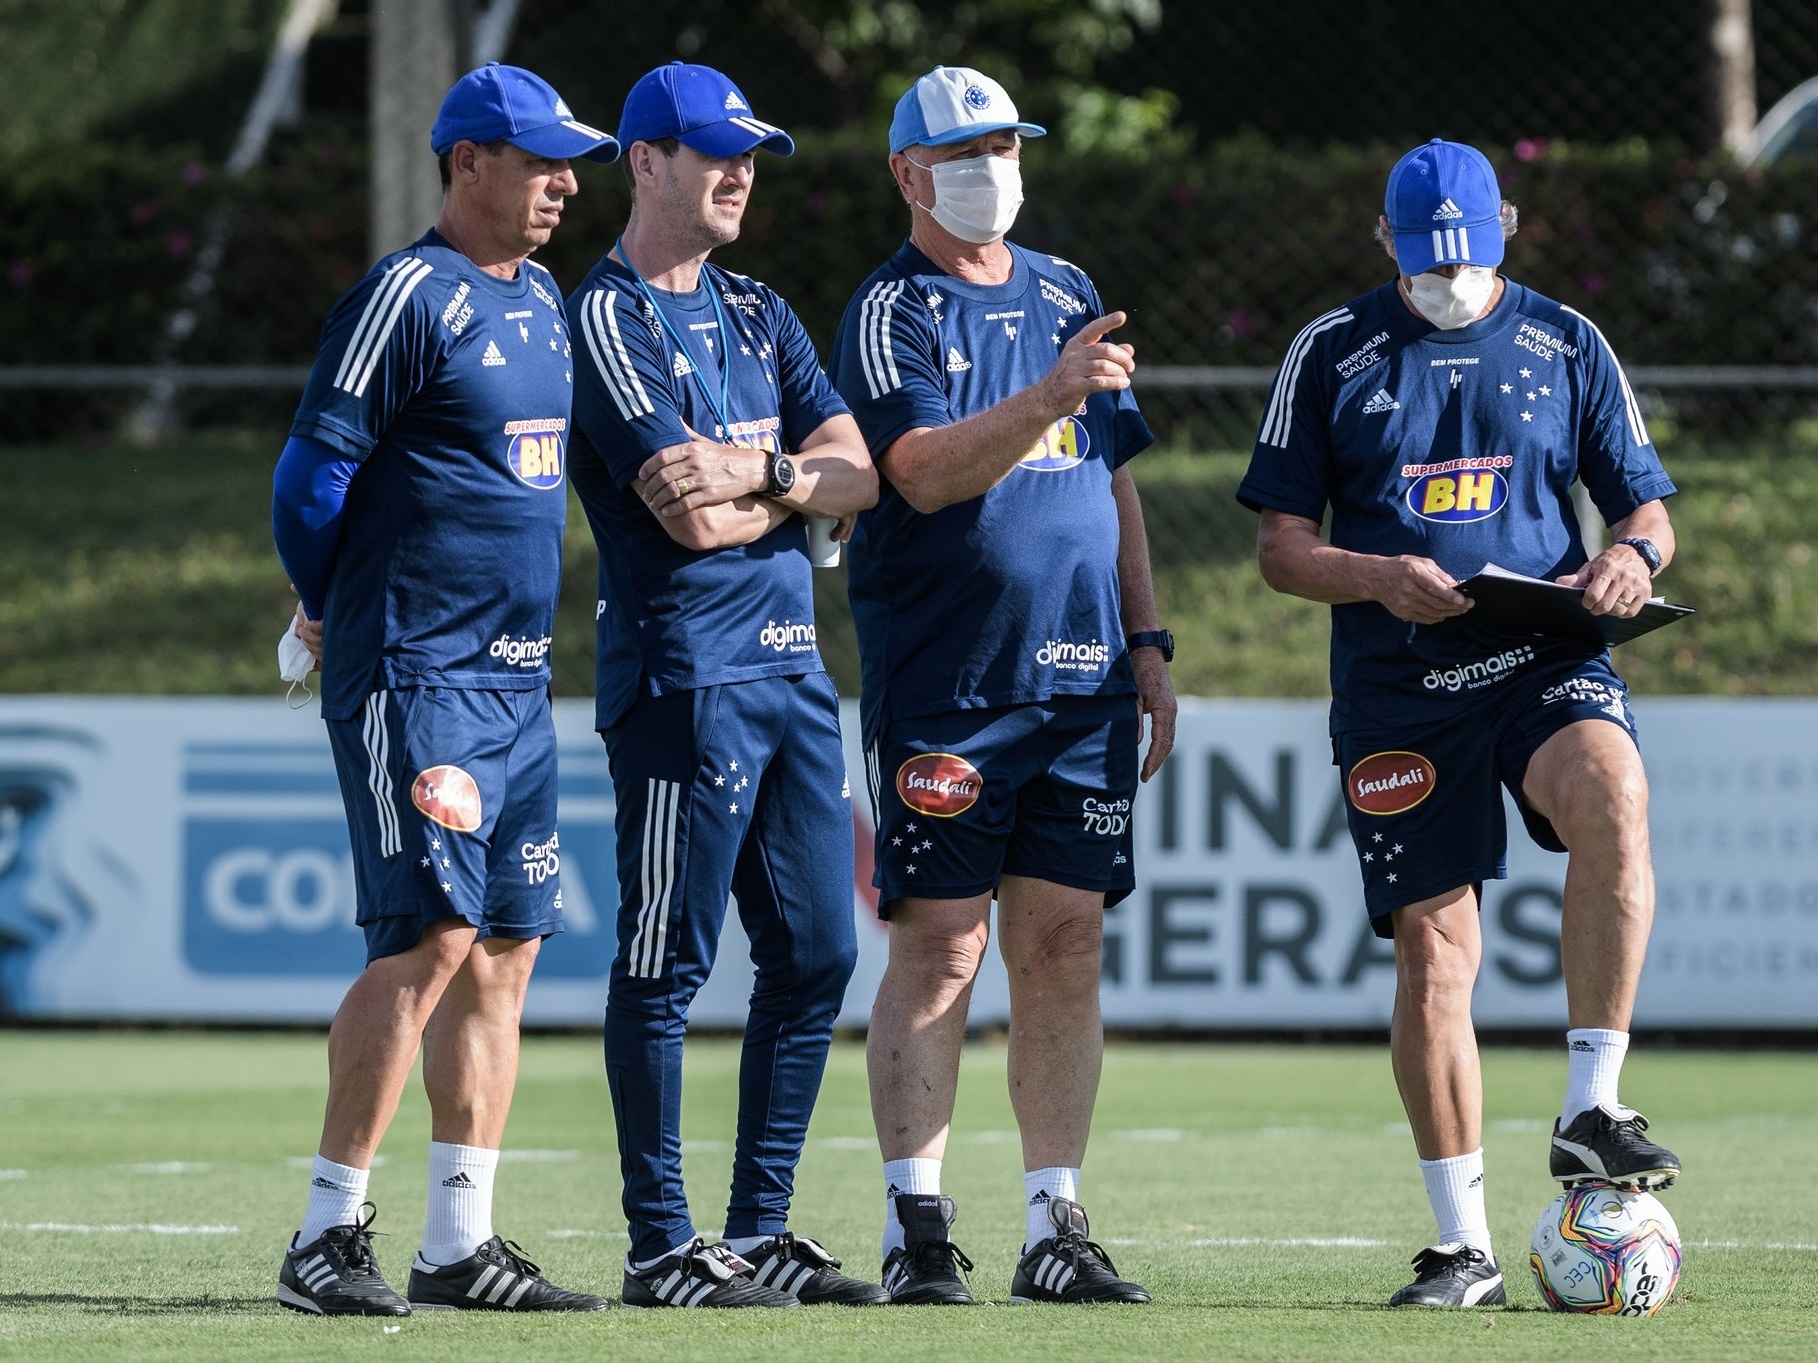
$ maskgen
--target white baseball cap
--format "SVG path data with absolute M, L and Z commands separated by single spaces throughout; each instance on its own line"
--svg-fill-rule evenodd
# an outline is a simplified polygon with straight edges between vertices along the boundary
M 1020 121 L 1015 105 L 1002 85 L 972 68 L 938 66 L 918 80 L 897 102 L 889 135 L 890 151 L 896 153 L 912 145 L 940 146 L 965 141 L 989 132 L 1012 129 L 1028 137 L 1045 136 L 1045 127 Z

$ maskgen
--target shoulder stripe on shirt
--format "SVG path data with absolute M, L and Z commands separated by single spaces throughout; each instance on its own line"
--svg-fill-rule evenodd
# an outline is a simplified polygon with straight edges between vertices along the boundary
M 646 804 L 640 864 L 640 900 L 636 932 L 628 952 L 631 977 L 657 979 L 663 971 L 671 899 L 677 872 L 676 859 L 677 830 L 681 784 L 652 778 L 647 779 Z
M 654 407 L 640 380 L 620 333 L 615 304 L 619 293 L 615 290 L 595 290 L 584 299 L 582 309 L 583 334 L 599 374 L 621 415 L 627 421 L 653 413 Z
M 375 368 L 409 296 L 433 271 L 433 265 L 413 257 L 394 263 L 368 301 L 340 363 L 333 386 L 358 397 L 363 396 Z
M 895 361 L 890 331 L 894 308 L 906 288 L 906 283 L 899 281 L 879 281 L 867 294 L 861 312 L 860 341 L 862 365 L 871 397 L 875 399 L 902 387 L 903 383 Z
M 1580 319 L 1596 337 L 1616 372 L 1624 402 L 1631 434 L 1637 446 L 1646 446 L 1651 443 L 1645 425 L 1640 407 L 1623 369 L 1612 348 L 1599 328 L 1585 315 L 1570 307 L 1562 304 L 1563 310 Z
M 1342 307 L 1315 318 L 1294 339 L 1283 362 L 1262 428 L 1261 443 L 1286 448 L 1291 426 L 1294 395 L 1303 366 L 1314 341 L 1320 334 L 1352 319 L 1349 309 Z

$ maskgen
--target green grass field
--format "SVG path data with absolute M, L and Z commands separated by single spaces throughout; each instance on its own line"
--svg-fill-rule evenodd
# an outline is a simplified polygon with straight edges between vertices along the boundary
M 1544 1174 L 1545 1135 L 1564 1063 L 1558 1055 L 1501 1049 L 1487 1053 L 1490 1215 L 1510 1281 L 1509 1310 L 1452 1314 L 1391 1312 L 1381 1305 L 1433 1231 L 1382 1049 L 1116 1044 L 1109 1053 L 1083 1195 L 1118 1266 L 1155 1292 L 1151 1308 L 1005 1307 L 1021 1228 L 1019 1165 L 997 1043 L 969 1046 L 944 1184 L 962 1204 L 956 1239 L 978 1263 L 974 1289 L 995 1304 L 970 1310 L 814 1308 L 785 1313 L 612 1312 L 587 1318 L 413 1317 L 389 1334 L 381 1321 L 309 1319 L 278 1309 L 271 1296 L 281 1244 L 297 1222 L 324 1092 L 321 1036 L 9 1032 L 0 1043 L 0 1358 L 270 1359 L 274 1358 L 775 1360 L 1232 1359 L 1809 1359 L 1818 1355 L 1818 1194 L 1807 1172 L 1818 1157 L 1818 1059 L 1798 1054 L 1639 1051 L 1625 1073 L 1625 1098 L 1648 1111 L 1692 1172 L 1666 1196 L 1687 1244 L 1681 1290 L 1653 1321 L 1553 1316 L 1542 1309 L 1523 1266 L 1531 1222 L 1556 1191 Z M 498 1189 L 499 1227 L 563 1284 L 616 1294 L 623 1239 L 611 1122 L 596 1040 L 561 1037 L 529 1040 Z M 881 1198 L 859 1046 L 838 1045 L 798 1180 L 795 1225 L 874 1275 Z M 691 1044 L 685 1097 L 688 1180 L 699 1227 L 711 1234 L 724 1205 L 738 1048 L 704 1038 Z M 400 1284 L 421 1228 L 427 1113 L 420 1089 L 410 1092 L 374 1178 L 382 1263 Z

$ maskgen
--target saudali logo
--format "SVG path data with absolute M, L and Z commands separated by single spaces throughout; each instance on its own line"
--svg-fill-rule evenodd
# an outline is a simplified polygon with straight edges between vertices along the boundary
M 1477 469 L 1427 474 L 1416 479 L 1406 494 L 1407 505 L 1414 514 L 1427 521 L 1457 523 L 1483 520 L 1498 513 L 1508 501 L 1508 482 L 1501 473 L 1493 469 Z
M 424 770 L 412 784 L 411 799 L 416 808 L 431 820 L 447 828 L 466 833 L 476 831 L 482 823 L 481 797 L 475 780 L 461 768 L 451 765 L 438 765 Z
M 1436 768 L 1425 756 L 1405 751 L 1386 751 L 1364 758 L 1352 768 L 1347 778 L 1347 794 L 1353 804 L 1362 812 L 1374 815 L 1390 815 L 1402 813 L 1417 806 L 1431 794 L 1436 784 Z
M 1075 467 L 1085 459 L 1091 445 L 1085 428 L 1074 414 L 1055 422 L 1019 462 L 1019 467 L 1040 471 L 1057 471 Z
M 506 458 L 513 474 L 526 485 L 543 491 L 561 487 L 564 475 L 563 434 L 567 424 L 565 419 L 551 419 L 510 422 L 505 429 L 509 441 Z
M 982 776 L 974 766 L 961 756 L 945 753 L 928 753 L 909 759 L 898 770 L 895 782 L 898 797 L 910 808 L 934 817 L 954 817 L 972 807 L 982 790 Z

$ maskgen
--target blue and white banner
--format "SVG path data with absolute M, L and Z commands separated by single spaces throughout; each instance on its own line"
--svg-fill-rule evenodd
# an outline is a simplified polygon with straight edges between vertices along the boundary
M 363 962 L 345 823 L 326 739 L 314 709 L 290 712 L 280 700 L 0 698 L 0 1012 L 37 1018 L 326 1021 Z M 1308 702 L 1186 701 L 1175 755 L 1136 802 L 1137 892 L 1107 915 L 1104 1008 L 1108 1024 L 1129 1027 L 1341 1027 L 1387 1023 L 1394 979 L 1387 945 L 1369 934 L 1321 704 Z M 1651 780 L 1659 909 L 1635 1021 L 1645 1027 L 1817 1027 L 1818 1015 L 1818 701 L 1685 699 L 1636 702 Z M 591 1025 L 603 1012 L 616 916 L 612 788 L 587 701 L 558 702 L 560 873 L 568 931 L 546 943 L 526 1007 L 531 1023 Z M 1475 1010 L 1487 1025 L 1560 1026 L 1565 1012 L 1557 933 L 1566 859 L 1529 845 L 1511 811 L 1510 878 L 1485 886 L 1485 951 Z M 861 852 L 852 883 L 862 956 L 842 1021 L 862 1025 L 888 953 L 888 934 L 875 918 L 864 800 L 853 802 Z M 693 1009 L 697 1023 L 741 1025 L 751 968 L 734 912 L 719 967 Z M 974 1023 L 1006 1018 L 1008 987 L 995 953 L 973 996 Z M 862 773 L 855 714 L 847 713 L 848 769 Z

